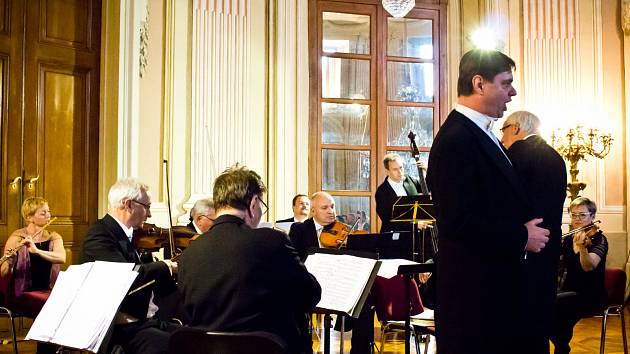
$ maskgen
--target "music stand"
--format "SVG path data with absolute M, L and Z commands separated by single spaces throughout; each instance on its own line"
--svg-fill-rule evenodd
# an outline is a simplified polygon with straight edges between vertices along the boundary
M 431 198 L 429 194 L 419 194 L 421 195 L 409 196 L 400 196 L 392 206 L 392 213 L 390 222 L 408 222 L 412 223 L 412 249 L 413 261 L 416 261 L 416 234 L 417 228 L 416 224 L 418 221 L 422 221 L 430 223 L 434 223 L 436 220 L 434 216 L 435 215 Z M 425 252 L 424 245 L 425 245 L 424 234 L 423 233 L 422 248 L 422 254 L 424 259 Z M 426 260 L 422 259 L 423 263 Z
M 402 259 L 413 260 L 413 235 L 411 231 L 394 231 L 392 232 L 365 234 L 349 234 L 347 240 L 346 249 L 351 250 L 372 252 L 377 254 L 379 259 Z

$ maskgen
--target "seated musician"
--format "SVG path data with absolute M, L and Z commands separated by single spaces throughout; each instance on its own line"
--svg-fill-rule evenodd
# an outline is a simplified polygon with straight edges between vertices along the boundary
M 153 318 L 157 310 L 153 302 L 154 295 L 168 294 L 176 289 L 172 276 L 177 270 L 177 263 L 168 260 L 146 263 L 142 263 L 132 243 L 133 230 L 140 227 L 151 215 L 150 208 L 151 200 L 148 194 L 148 186 L 132 178 L 118 180 L 110 189 L 108 196 L 109 207 L 108 212 L 103 218 L 96 221 L 88 230 L 81 250 L 80 263 L 102 261 L 136 263 L 135 269 L 139 274 L 130 289 L 133 291 L 148 283 L 149 285 L 124 298 L 114 322 L 113 336 L 109 345 L 104 344 L 100 347 L 107 352 L 115 345 L 122 346 L 126 354 L 168 353 L 169 332 L 175 329 L 174 325 L 167 324 Z
M 292 225 L 289 235 L 290 240 L 296 248 L 302 260 L 306 259 L 309 250 L 313 248 L 322 248 L 320 237 L 325 228 L 329 228 L 335 223 L 336 219 L 335 202 L 333 198 L 329 193 L 323 192 L 316 192 L 311 196 L 312 208 L 312 217 L 301 223 L 296 223 Z M 353 332 L 351 340 L 351 354 L 366 353 L 371 352 L 371 347 L 374 340 L 374 311 L 371 305 L 373 302 L 369 296 L 357 320 L 346 320 L 346 329 L 352 329 Z
M 321 289 L 316 279 L 308 272 L 284 233 L 270 228 L 256 228 L 267 209 L 262 196 L 267 190 L 259 175 L 243 166 L 236 165 L 223 172 L 214 182 L 213 196 L 217 214 L 214 227 L 205 235 L 190 245 L 180 259 L 179 284 L 184 300 L 184 306 L 191 319 L 191 325 L 209 330 L 233 332 L 265 331 L 273 333 L 286 341 L 290 353 L 311 353 L 312 349 L 304 346 L 295 314 L 310 312 L 320 300 Z
M 198 234 L 202 234 L 209 230 L 214 224 L 216 218 L 213 200 L 210 198 L 203 198 L 205 199 L 200 199 L 195 202 L 190 212 L 190 223 L 186 226 L 191 230 Z
M 27 225 L 23 228 L 14 231 L 9 237 L 4 248 L 4 254 L 7 258 L 0 268 L 0 275 L 3 279 L 3 284 L 7 284 L 5 295 L 6 300 L 12 309 L 30 317 L 35 318 L 48 298 L 50 291 L 56 280 L 59 272 L 59 265 L 65 263 L 66 255 L 62 237 L 57 233 L 44 229 L 51 219 L 51 215 L 47 201 L 40 197 L 34 197 L 24 200 L 22 207 L 22 216 Z
M 573 327 L 581 318 L 601 311 L 606 304 L 607 295 L 604 282 L 604 275 L 608 245 L 607 240 L 601 231 L 596 228 L 592 228 L 587 230 L 578 232 L 565 238 L 563 242 L 562 255 L 562 262 L 566 268 L 566 274 L 561 282 L 561 291 L 557 297 L 556 308 L 556 318 L 551 339 L 555 348 L 555 354 L 563 354 L 571 352 L 569 344 L 573 334 Z M 596 212 L 596 204 L 588 198 L 580 197 L 572 201 L 568 209 L 571 216 L 571 228 L 575 229 L 594 224 Z
M 292 202 L 293 217 L 285 219 L 277 220 L 276 223 L 289 222 L 304 222 L 308 217 L 310 213 L 311 205 L 310 199 L 306 195 L 302 194 L 298 194 L 293 197 Z

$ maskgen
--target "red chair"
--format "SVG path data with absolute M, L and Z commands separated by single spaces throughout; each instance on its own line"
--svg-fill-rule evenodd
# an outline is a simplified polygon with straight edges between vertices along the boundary
M 376 315 L 381 324 L 381 340 L 380 353 L 384 352 L 384 348 L 385 338 L 388 331 L 405 331 L 404 322 L 407 316 L 421 314 L 424 310 L 416 282 L 411 280 L 408 296 L 405 296 L 405 279 L 403 275 L 398 275 L 388 279 L 381 277 L 377 277 L 372 288 L 372 293 L 374 298 Z M 434 334 L 434 327 L 421 327 L 412 325 L 410 329 L 414 335 L 416 342 L 416 350 L 418 354 L 420 353 L 419 346 L 420 336 L 425 336 L 426 341 L 425 348 L 425 354 L 428 350 L 429 338 L 428 334 Z M 408 310 L 411 302 L 411 312 Z
M 605 287 L 608 295 L 607 306 L 603 314 L 602 323 L 602 328 L 600 342 L 600 354 L 604 354 L 606 335 L 606 330 L 607 320 L 609 315 L 619 315 L 621 322 L 621 329 L 624 349 L 624 353 L 628 354 L 627 336 L 626 334 L 624 314 L 624 308 L 627 303 L 625 301 L 626 279 L 626 274 L 622 269 L 614 268 L 605 268 Z

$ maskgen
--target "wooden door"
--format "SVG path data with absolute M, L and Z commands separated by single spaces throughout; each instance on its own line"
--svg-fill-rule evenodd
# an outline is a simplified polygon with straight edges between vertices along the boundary
M 9 232 L 20 226 L 19 206 L 24 198 L 41 195 L 48 200 L 52 214 L 58 218 L 50 228 L 60 233 L 70 251 L 78 250 L 87 227 L 97 216 L 99 96 L 100 34 L 100 19 L 101 5 L 99 0 L 42 0 L 38 1 L 4 0 L 10 10 L 11 31 L 6 50 L 0 46 L 0 51 L 12 55 L 9 65 L 19 63 L 20 69 L 10 68 L 9 91 L 16 85 L 21 93 L 17 98 L 8 93 L 8 156 L 3 156 L 3 165 L 6 159 L 8 177 L 5 182 L 21 176 L 21 186 L 5 184 L 6 222 L 0 225 L 3 242 Z M 76 252 L 72 252 L 69 260 L 76 259 Z

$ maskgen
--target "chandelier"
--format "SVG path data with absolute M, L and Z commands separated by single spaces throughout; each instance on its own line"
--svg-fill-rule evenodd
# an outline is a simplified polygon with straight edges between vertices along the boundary
M 415 4 L 415 0 L 382 0 L 382 5 L 384 9 L 394 17 L 399 18 L 404 17 L 410 10 L 414 8 Z

